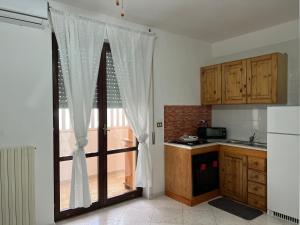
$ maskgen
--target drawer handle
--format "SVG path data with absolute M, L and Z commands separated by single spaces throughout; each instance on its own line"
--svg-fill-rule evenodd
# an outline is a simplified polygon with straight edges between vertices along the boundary
M 253 189 L 256 191 L 258 191 L 258 188 L 256 187 Z
M 255 175 L 254 178 L 257 179 L 259 178 L 258 175 Z

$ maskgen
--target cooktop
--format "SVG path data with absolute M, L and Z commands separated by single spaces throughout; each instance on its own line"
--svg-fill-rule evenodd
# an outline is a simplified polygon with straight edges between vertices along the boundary
M 179 144 L 190 146 L 194 146 L 204 144 L 210 143 L 206 140 L 202 140 L 202 139 L 196 141 L 188 142 L 184 142 L 180 140 L 177 139 L 175 140 L 170 141 L 170 143 Z

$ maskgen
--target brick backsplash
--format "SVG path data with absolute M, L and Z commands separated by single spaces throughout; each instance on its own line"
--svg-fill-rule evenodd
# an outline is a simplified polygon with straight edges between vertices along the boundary
M 208 121 L 208 126 L 211 126 L 212 111 L 210 106 L 196 106 L 198 105 L 180 106 L 168 105 L 164 107 L 164 141 L 167 142 L 171 140 L 178 138 L 183 135 L 197 135 L 197 129 L 201 124 L 200 120 L 204 120 Z

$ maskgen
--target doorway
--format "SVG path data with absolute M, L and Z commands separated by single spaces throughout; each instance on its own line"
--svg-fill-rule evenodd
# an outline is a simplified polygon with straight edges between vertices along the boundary
M 54 138 L 54 209 L 55 221 L 61 220 L 75 216 L 113 204 L 141 196 L 142 194 L 142 189 L 135 186 L 135 170 L 137 155 L 137 142 L 134 133 L 130 127 L 124 111 L 122 107 L 122 103 L 114 69 L 113 61 L 109 43 L 104 43 L 102 50 L 97 84 L 88 132 L 88 144 L 85 148 L 85 153 L 87 161 L 89 184 L 91 194 L 92 204 L 89 208 L 85 208 L 69 209 L 69 202 L 71 183 L 72 159 L 72 154 L 75 144 L 74 133 L 71 124 L 70 114 L 62 76 L 57 42 L 54 33 L 52 39 L 53 79 L 53 116 Z

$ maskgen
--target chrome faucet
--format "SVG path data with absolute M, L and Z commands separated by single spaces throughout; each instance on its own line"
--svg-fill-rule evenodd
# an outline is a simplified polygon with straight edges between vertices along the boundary
M 249 143 L 252 144 L 253 144 L 255 139 L 255 134 L 256 136 L 255 131 L 252 136 L 249 137 Z

